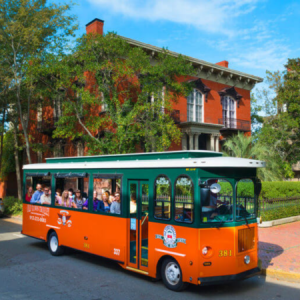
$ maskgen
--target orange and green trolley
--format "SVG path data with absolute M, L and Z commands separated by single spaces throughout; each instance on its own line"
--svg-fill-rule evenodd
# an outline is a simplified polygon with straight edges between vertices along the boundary
M 52 255 L 62 255 L 65 248 L 69 247 L 104 257 L 115 261 L 128 270 L 162 280 L 169 289 L 179 291 L 189 283 L 203 285 L 222 283 L 244 279 L 259 274 L 258 261 L 258 229 L 257 225 L 258 197 L 262 186 L 257 177 L 257 168 L 265 167 L 265 162 L 249 159 L 223 157 L 221 153 L 209 151 L 174 151 L 176 152 L 146 153 L 119 155 L 49 158 L 46 163 L 25 165 L 23 169 L 24 177 L 24 196 L 29 186 L 35 190 L 38 183 L 51 191 L 51 204 L 23 201 L 23 234 L 43 240 L 48 243 L 49 250 Z M 78 191 L 85 200 L 85 206 L 76 208 L 60 200 L 60 195 L 65 191 Z M 115 195 L 120 195 L 120 201 L 116 201 Z M 119 209 L 114 211 L 113 206 Z

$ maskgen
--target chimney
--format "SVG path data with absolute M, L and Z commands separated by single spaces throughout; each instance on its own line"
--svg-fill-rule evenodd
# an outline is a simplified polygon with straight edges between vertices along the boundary
M 98 34 L 103 35 L 103 31 L 104 21 L 97 18 L 96 18 L 87 24 L 86 25 L 86 32 L 87 34 L 91 33 L 95 33 Z
M 229 64 L 229 62 L 225 60 L 217 63 L 215 64 L 228 68 Z

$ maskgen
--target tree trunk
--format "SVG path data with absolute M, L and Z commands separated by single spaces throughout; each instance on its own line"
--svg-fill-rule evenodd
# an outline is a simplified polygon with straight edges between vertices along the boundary
M 22 183 L 21 178 L 20 167 L 18 151 L 18 142 L 17 131 L 17 127 L 15 127 L 19 125 L 15 124 L 14 125 L 14 151 L 16 170 L 17 183 L 18 199 L 22 200 Z

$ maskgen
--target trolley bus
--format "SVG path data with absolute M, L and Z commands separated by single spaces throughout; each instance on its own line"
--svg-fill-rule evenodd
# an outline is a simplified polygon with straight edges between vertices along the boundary
M 256 175 L 257 168 L 265 167 L 265 162 L 249 159 L 223 157 L 221 153 L 209 151 L 176 151 L 172 152 L 57 158 L 48 158 L 45 163 L 25 165 L 23 169 L 24 177 L 24 196 L 29 187 L 44 189 L 45 193 L 51 194 L 49 202 L 27 202 L 24 197 L 22 234 L 46 241 L 50 252 L 54 256 L 63 254 L 65 248 L 69 247 L 104 257 L 116 261 L 122 268 L 158 279 L 162 279 L 167 288 L 176 291 L 182 290 L 188 283 L 199 285 L 217 284 L 249 278 L 260 273 L 258 266 L 258 229 L 257 224 L 258 198 L 261 188 L 261 184 Z M 72 190 L 78 193 L 78 197 L 86 199 L 85 206 L 67 205 L 63 201 L 59 201 L 61 193 L 72 202 Z M 118 212 L 113 210 L 112 206 L 118 206 Z M 112 203 L 107 199 L 115 195 Z

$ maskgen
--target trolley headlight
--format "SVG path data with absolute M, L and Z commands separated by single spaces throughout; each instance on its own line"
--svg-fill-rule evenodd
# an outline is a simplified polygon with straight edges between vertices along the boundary
M 205 246 L 202 250 L 202 254 L 205 255 L 207 255 L 208 251 L 208 248 L 206 247 Z
M 246 263 L 248 265 L 250 262 L 250 256 L 246 255 L 244 258 L 245 265 Z

